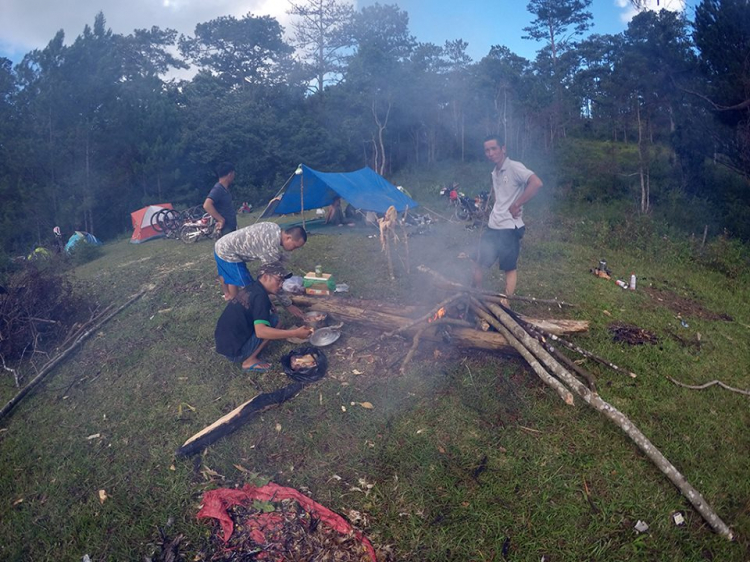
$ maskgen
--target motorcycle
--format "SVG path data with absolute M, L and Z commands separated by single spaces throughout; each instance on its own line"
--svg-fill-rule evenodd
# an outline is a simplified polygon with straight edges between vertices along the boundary
M 215 230 L 216 220 L 206 212 L 201 218 L 188 221 L 182 225 L 179 231 L 179 236 L 182 241 L 187 244 L 192 244 L 203 238 L 218 238 L 221 232 Z
M 480 194 L 473 198 L 463 195 L 459 195 L 454 213 L 454 217 L 460 221 L 470 221 L 473 223 L 484 220 L 487 217 L 489 193 L 483 190 Z

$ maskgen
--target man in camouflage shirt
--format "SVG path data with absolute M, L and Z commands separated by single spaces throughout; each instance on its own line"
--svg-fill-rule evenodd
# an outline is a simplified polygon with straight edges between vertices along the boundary
M 295 226 L 283 231 L 277 224 L 269 222 L 260 222 L 225 235 L 216 242 L 214 252 L 219 277 L 225 300 L 230 301 L 236 296 L 239 288 L 250 285 L 253 281 L 245 263 L 249 261 L 259 261 L 263 264 L 282 262 L 287 258 L 284 252 L 291 252 L 303 246 L 307 239 L 307 234 L 303 227 Z M 280 303 L 287 307 L 289 311 L 296 315 L 302 315 L 298 308 L 291 306 L 291 300 L 280 296 Z

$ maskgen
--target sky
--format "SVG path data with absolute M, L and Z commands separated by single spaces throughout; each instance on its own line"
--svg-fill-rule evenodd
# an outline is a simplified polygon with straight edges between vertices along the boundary
M 127 35 L 135 30 L 155 26 L 174 29 L 186 35 L 192 35 L 196 25 L 228 14 L 240 18 L 246 14 L 274 16 L 289 31 L 288 1 L 283 0 L 68 0 L 0 0 L 0 55 L 18 63 L 30 50 L 44 48 L 60 28 L 65 32 L 66 44 L 70 44 L 82 32 L 85 25 L 92 26 L 97 12 L 103 11 L 108 27 L 115 33 Z M 532 60 L 542 44 L 520 38 L 525 33 L 521 30 L 530 24 L 532 17 L 526 10 L 527 0 L 380 0 L 380 4 L 395 4 L 408 13 L 410 30 L 419 42 L 430 42 L 442 46 L 446 40 L 461 39 L 468 43 L 467 52 L 475 62 L 485 56 L 493 45 L 505 45 L 515 53 Z M 624 31 L 635 12 L 628 0 L 593 0 L 590 10 L 593 15 L 592 33 L 614 34 Z M 647 0 L 651 6 L 677 10 L 684 10 L 686 0 Z M 375 0 L 355 0 L 355 8 L 373 4 Z M 688 16 L 692 18 L 692 7 L 697 0 L 688 0 Z

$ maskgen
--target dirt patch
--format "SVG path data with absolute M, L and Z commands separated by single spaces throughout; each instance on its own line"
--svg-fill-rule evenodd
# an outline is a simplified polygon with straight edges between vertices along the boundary
M 634 325 L 618 322 L 610 325 L 608 329 L 613 336 L 614 341 L 628 343 L 629 345 L 658 344 L 658 338 L 654 333 Z
M 694 300 L 687 297 L 683 297 L 668 289 L 653 287 L 644 287 L 643 292 L 649 295 L 656 305 L 667 308 L 680 316 L 688 316 L 713 321 L 723 320 L 724 321 L 733 321 L 732 317 L 726 314 L 720 314 L 707 309 L 702 305 Z

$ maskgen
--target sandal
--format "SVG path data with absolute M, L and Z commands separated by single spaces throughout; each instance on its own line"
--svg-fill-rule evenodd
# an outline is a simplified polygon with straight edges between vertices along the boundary
M 271 366 L 269 363 L 257 362 L 246 368 L 242 368 L 244 372 L 265 372 L 269 370 Z

